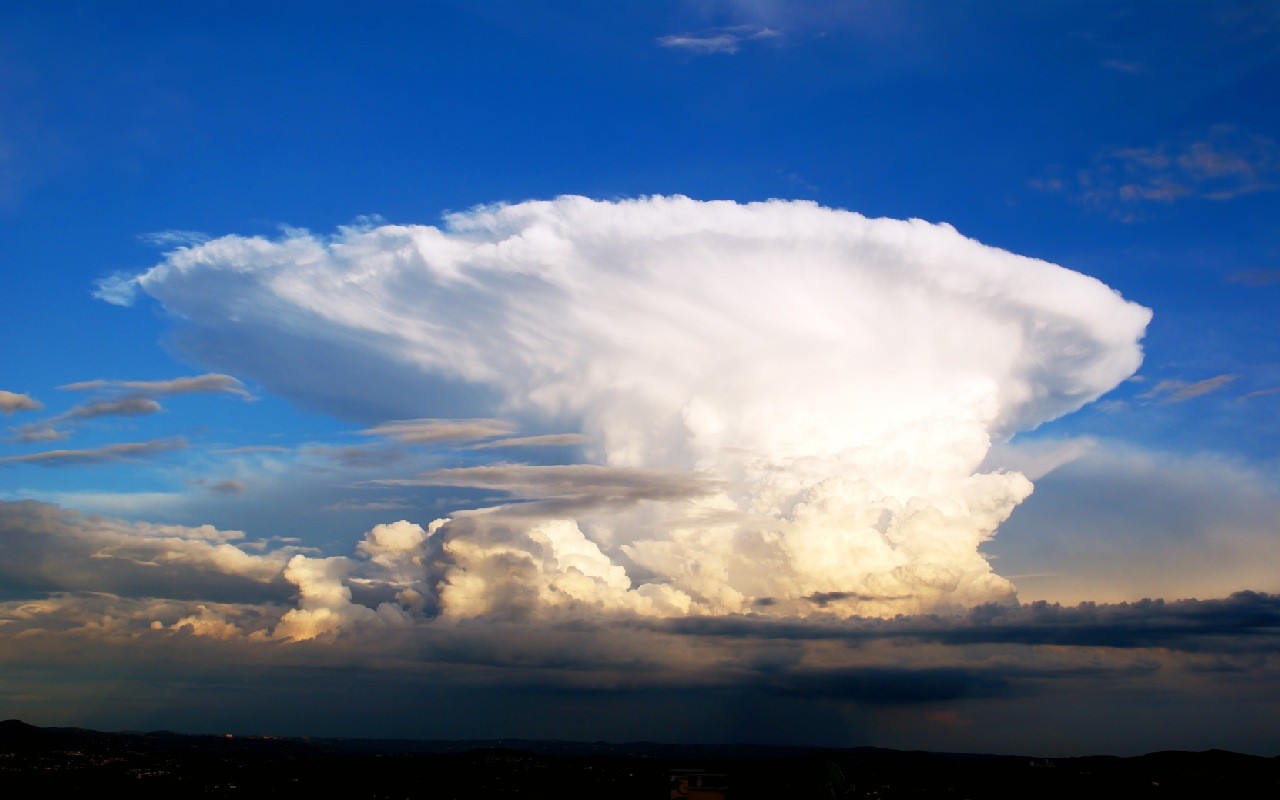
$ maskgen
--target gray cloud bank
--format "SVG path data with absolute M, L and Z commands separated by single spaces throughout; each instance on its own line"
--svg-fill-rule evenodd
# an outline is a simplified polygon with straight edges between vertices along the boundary
M 793 620 L 757 614 L 646 615 L 646 608 L 601 606 L 583 614 L 582 586 L 553 572 L 557 541 L 572 542 L 570 531 L 543 531 L 492 522 L 453 542 L 406 521 L 372 527 L 347 557 L 247 541 L 239 531 L 132 523 L 31 502 L 0 502 L 0 673 L 14 709 L 31 708 L 34 717 L 92 723 L 105 706 L 92 699 L 106 693 L 113 727 L 147 721 L 288 733 L 667 737 L 690 735 L 647 717 L 646 707 L 724 719 L 726 728 L 698 731 L 694 738 L 896 744 L 892 736 L 911 725 L 916 746 L 990 742 L 989 748 L 1078 753 L 1080 747 L 1146 748 L 1186 744 L 1134 713 L 1106 732 L 1068 723 L 1073 708 L 1104 714 L 1114 704 L 1155 697 L 1166 714 L 1202 714 L 1196 735 L 1251 751 L 1280 747 L 1272 724 L 1280 702 L 1280 595 L 1242 591 L 1222 598 L 1079 604 L 981 604 L 962 615 L 851 617 L 824 612 Z M 454 545 L 502 550 L 507 560 L 478 562 L 509 582 L 496 598 L 497 575 L 463 576 L 440 565 L 469 555 Z M 569 574 L 609 577 L 609 565 L 580 541 Z M 542 583 L 521 573 L 554 576 L 562 614 L 549 614 Z M 771 722 L 782 707 L 790 716 L 770 724 L 733 725 L 735 706 Z M 359 685 L 363 711 L 345 702 L 335 688 Z M 488 603 L 488 614 L 458 614 L 450 605 Z M 651 607 L 676 601 L 655 589 L 644 596 Z M 1025 721 L 1025 712 L 1053 714 L 1057 725 Z M 942 731 L 932 720 L 941 714 L 965 724 Z M 1216 720 L 1208 705 L 1231 710 L 1229 720 Z M 1076 736 L 1075 749 L 1045 731 Z M 529 554 L 542 547 L 544 562 L 529 563 Z M 566 723 L 564 703 L 578 710 Z
M 399 225 L 344 228 L 327 238 L 296 230 L 279 240 L 227 236 L 176 250 L 148 272 L 118 282 L 110 296 L 142 291 L 175 313 L 177 341 L 198 359 L 261 380 L 275 391 L 353 415 L 401 421 L 371 426 L 367 433 L 426 443 L 504 436 L 515 429 L 577 432 L 587 464 L 562 466 L 578 491 L 559 489 L 552 469 L 439 471 L 429 481 L 503 488 L 544 505 L 521 508 L 453 514 L 434 523 L 457 571 L 453 609 L 482 614 L 509 604 L 511 560 L 525 566 L 524 601 L 672 614 L 760 611 L 781 615 L 812 614 L 811 596 L 825 596 L 824 613 L 892 615 L 1011 601 L 1014 591 L 977 550 L 1033 488 L 1020 473 L 978 470 L 991 444 L 1081 407 L 1135 372 L 1149 312 L 1085 275 L 979 244 L 945 225 L 870 218 L 805 202 L 732 203 L 659 196 L 611 203 L 563 196 L 555 200 L 485 207 L 447 217 L 446 227 Z

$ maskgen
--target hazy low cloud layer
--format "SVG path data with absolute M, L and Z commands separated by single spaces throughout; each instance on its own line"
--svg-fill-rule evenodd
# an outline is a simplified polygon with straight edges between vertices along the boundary
M 404 440 L 506 436 L 505 418 L 526 429 L 578 431 L 589 465 L 563 466 L 573 491 L 561 489 L 554 473 L 507 465 L 436 473 L 410 480 L 500 488 L 534 505 L 452 515 L 436 522 L 447 587 L 467 582 L 467 592 L 443 592 L 443 610 L 549 609 L 628 609 L 641 613 L 896 614 L 966 607 L 1014 595 L 977 550 L 1033 488 L 1020 473 L 977 471 L 991 444 L 1081 407 L 1137 370 L 1148 313 L 1089 276 L 978 244 L 945 225 L 869 218 L 804 202 L 733 203 L 659 197 L 617 202 L 565 197 L 451 214 L 445 228 L 395 225 L 343 229 L 329 238 L 295 230 L 279 240 L 228 236 L 174 251 L 152 270 L 113 286 L 114 300 L 131 288 L 154 297 L 181 320 L 176 339 L 196 357 L 312 403 L 412 422 L 368 429 Z M 441 421 L 458 401 L 493 420 Z M 372 402 L 368 386 L 395 387 Z
M 756 614 L 681 614 L 692 600 L 668 585 L 646 584 L 628 590 L 624 573 L 571 524 L 473 511 L 449 539 L 440 522 L 426 527 L 402 520 L 368 529 L 348 555 L 327 555 L 212 528 L 133 523 L 26 501 L 0 503 L 0 665 L 12 713 L 95 724 L 93 697 L 120 695 L 109 725 L 132 724 L 130 714 L 166 709 L 143 724 L 153 727 L 178 705 L 195 713 L 183 723 L 196 729 L 343 735 L 565 736 L 568 730 L 539 727 L 535 700 L 571 705 L 594 722 L 570 732 L 579 738 L 631 735 L 644 728 L 644 712 L 627 704 L 658 702 L 723 714 L 718 704 L 753 709 L 784 700 L 791 723 L 775 731 L 738 726 L 698 732 L 699 739 L 806 741 L 794 719 L 821 720 L 835 708 L 854 719 L 871 714 L 1008 716 L 1014 731 L 1025 714 L 1008 714 L 1007 702 L 1025 712 L 1052 697 L 1105 714 L 1113 697 L 1158 697 L 1163 713 L 1191 714 L 1207 730 L 1252 749 L 1275 741 L 1274 710 L 1280 703 L 1280 596 L 1250 591 L 1213 599 L 1119 603 L 980 605 L 963 614 L 850 619 L 824 608 L 801 620 Z M 1108 729 L 1142 737 L 1113 747 L 1186 746 L 1190 741 L 1153 739 L 1151 727 L 1120 721 Z M 467 697 L 456 711 L 477 727 L 433 726 L 443 706 Z M 355 683 L 364 710 L 317 699 Z M 838 725 L 810 736 L 830 742 L 866 735 Z M 376 727 L 361 728 L 370 702 L 385 708 Z M 1015 736 L 986 745 L 1009 751 L 1031 746 Z M 941 737 L 929 745 L 953 749 L 971 739 Z M 1207 698 L 1230 713 L 1204 718 Z M 1039 713 L 1072 714 L 1051 702 Z M 434 714 L 409 699 L 430 697 Z M 203 688 L 193 706 L 192 680 Z
M 130 522 L 96 515 L 87 515 L 34 501 L 0 502 L 0 594 L 32 600 L 53 592 L 107 593 L 135 600 L 150 597 L 178 600 L 232 601 L 252 603 L 269 599 L 288 600 L 291 589 L 281 576 L 286 556 L 254 554 L 244 548 L 244 533 L 218 530 L 210 526 L 190 527 Z
M 1021 600 L 1042 598 L 1061 602 L 1138 600 L 1143 597 L 1214 597 L 1244 588 L 1280 591 L 1280 576 L 1272 566 L 1280 561 L 1280 492 L 1272 475 L 1222 456 L 1151 452 L 1104 440 L 1077 439 L 1027 442 L 995 449 L 989 462 L 1021 470 L 1037 481 L 1037 492 L 1013 515 L 989 549 L 1018 586 Z
M 235 617 L 206 628 L 198 625 L 185 633 L 251 642 L 320 640 L 330 644 L 394 649 L 400 645 L 388 630 L 424 629 L 467 638 L 462 629 L 488 630 L 465 618 L 482 615 L 499 630 L 505 621 L 527 625 L 526 633 L 584 630 L 581 619 L 571 615 L 536 622 L 528 617 L 534 603 L 515 603 L 504 613 L 452 614 L 437 601 L 439 594 L 465 593 L 468 585 L 446 567 L 458 545 L 499 547 L 525 535 L 538 540 L 549 560 L 573 561 L 576 569 L 558 574 L 566 603 L 576 581 L 619 579 L 618 572 L 591 543 L 569 529 L 532 531 L 494 519 L 478 525 L 473 536 L 443 542 L 440 522 L 425 528 L 406 521 L 375 525 L 358 540 L 350 556 L 326 556 L 303 547 L 248 540 L 240 531 L 127 521 L 73 511 L 34 501 L 0 502 L 0 601 L 0 632 L 56 632 L 79 626 L 91 637 L 132 636 L 140 630 L 179 633 L 192 616 L 212 621 L 220 608 L 236 610 Z M 658 635 L 699 640 L 869 643 L 910 641 L 943 645 L 1050 645 L 1120 649 L 1157 648 L 1222 655 L 1271 654 L 1279 651 L 1280 596 L 1246 590 L 1221 598 L 1117 602 L 982 604 L 962 614 L 849 619 L 827 612 L 792 621 L 760 614 L 700 615 L 654 620 L 622 608 L 600 615 L 598 624 L 637 639 Z M 498 663 L 534 646 L 528 641 L 504 642 L 500 636 L 488 642 L 483 658 Z M 94 628 L 104 602 L 115 608 L 115 629 Z M 521 543 L 509 551 L 520 563 L 531 546 Z M 529 587 L 511 575 L 513 598 Z M 578 656 L 584 666 L 596 658 L 610 659 L 602 653 Z M 683 657 L 675 652 L 653 658 Z

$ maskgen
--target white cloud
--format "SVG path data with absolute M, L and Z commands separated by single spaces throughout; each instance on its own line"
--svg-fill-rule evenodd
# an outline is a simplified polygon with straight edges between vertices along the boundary
M 353 627 L 375 623 L 398 625 L 409 625 L 409 615 L 398 606 L 388 603 L 381 604 L 376 610 L 352 601 L 352 591 L 346 583 L 351 562 L 343 557 L 311 558 L 298 554 L 290 560 L 284 572 L 285 578 L 297 586 L 299 594 L 299 606 L 285 613 L 271 634 L 273 638 L 294 641 L 302 641 L 319 638 L 332 638 Z
M 144 242 L 159 247 L 189 247 L 208 241 L 211 237 L 203 232 L 175 229 L 148 233 L 140 235 L 139 239 Z
M 959 607 L 1013 596 L 1010 584 L 993 574 L 978 549 L 1032 488 L 1021 474 L 978 471 L 991 445 L 1091 402 L 1135 371 L 1149 314 L 1090 277 L 976 243 L 946 225 L 868 218 L 806 202 L 733 203 L 660 196 L 613 203 L 566 197 L 452 214 L 446 227 L 390 225 L 342 229 L 328 239 L 295 229 L 278 241 L 230 236 L 168 254 L 158 266 L 129 280 L 175 314 L 178 342 L 192 354 L 304 400 L 355 409 L 386 408 L 385 418 L 426 420 L 432 438 L 459 397 L 470 412 L 582 433 L 589 464 L 560 467 L 585 483 L 577 494 L 557 488 L 548 469 L 509 465 L 432 473 L 426 481 L 518 489 L 539 504 L 484 518 L 455 516 L 440 532 L 445 555 L 474 564 L 520 564 L 533 584 L 509 583 L 500 569 L 467 571 L 469 582 L 485 574 L 529 603 L 551 602 L 547 590 L 568 574 L 625 595 L 621 582 L 560 565 L 552 532 L 578 531 L 613 565 L 704 609 L 806 614 L 811 596 L 829 597 L 825 612 L 886 614 Z M 626 471 L 663 478 L 640 487 L 617 478 Z M 496 524 L 504 531 L 496 556 L 482 542 Z M 694 481 L 717 488 L 652 493 Z M 487 597 L 490 589 L 472 586 L 466 597 Z
M 132 306 L 137 294 L 136 287 L 132 279 L 122 275 L 111 275 L 95 281 L 92 296 L 110 304 L 125 307 Z

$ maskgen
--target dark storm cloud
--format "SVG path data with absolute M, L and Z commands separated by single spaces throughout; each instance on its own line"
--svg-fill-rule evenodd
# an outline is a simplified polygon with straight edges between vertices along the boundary
M 99 592 L 129 598 L 160 598 L 233 602 L 259 602 L 288 599 L 296 589 L 280 575 L 285 559 L 279 555 L 253 556 L 232 545 L 244 537 L 237 532 L 218 531 L 208 526 L 194 528 L 130 523 L 67 510 L 34 501 L 0 502 L 0 598 L 15 599 L 59 592 Z
M 682 635 L 803 640 L 842 640 L 852 642 L 910 639 L 947 645 L 1044 645 L 1130 649 L 1158 647 L 1187 652 L 1236 652 L 1242 650 L 1280 653 L 1280 595 L 1242 590 L 1223 599 L 1145 600 L 1132 603 L 1082 603 L 1072 607 L 1042 601 L 1015 606 L 985 605 L 973 609 L 964 617 L 923 616 L 871 619 L 778 622 L 746 616 L 694 617 L 641 623 L 648 627 Z

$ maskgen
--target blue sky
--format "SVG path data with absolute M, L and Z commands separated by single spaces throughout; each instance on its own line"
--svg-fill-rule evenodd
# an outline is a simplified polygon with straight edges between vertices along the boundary
M 548 412 L 536 382 L 485 374 L 507 351 L 484 338 L 495 297 L 531 314 L 556 305 L 517 281 L 448 303 L 420 297 L 477 360 L 455 368 L 375 320 L 401 309 L 340 288 L 294 305 L 287 242 L 348 245 L 394 226 L 437 226 L 464 241 L 487 223 L 483 208 L 582 195 L 603 205 L 527 212 L 567 222 L 566 241 L 595 242 L 597 218 L 640 198 L 683 196 L 695 201 L 804 201 L 873 218 L 947 223 L 967 239 L 1093 277 L 1152 314 L 1141 334 L 1142 365 L 1091 383 L 1082 409 L 1036 410 L 1007 442 L 996 435 L 979 471 L 1020 470 L 1036 487 L 980 547 L 994 574 L 1011 581 L 1022 604 L 1225 599 L 1235 591 L 1276 592 L 1280 375 L 1280 105 L 1280 13 L 1270 3 L 707 2 L 643 3 L 9 3 L 0 14 L 0 267 L 4 272 L 0 390 L 11 393 L 0 450 L 0 492 L 12 561 L 26 551 L 30 507 L 64 515 L 62 542 L 99 542 L 82 513 L 103 515 L 107 526 L 181 525 L 173 553 L 193 553 L 200 526 L 243 533 L 242 552 L 277 557 L 243 596 L 211 577 L 207 595 L 176 596 L 88 570 L 13 567 L 0 601 L 99 596 L 220 602 L 308 611 L 308 575 L 343 581 L 371 615 L 380 598 L 361 594 L 383 545 L 356 546 L 375 525 L 430 522 L 512 497 L 559 506 L 555 474 L 590 483 L 597 473 L 440 473 L 447 469 L 521 466 L 655 470 L 606 475 L 593 490 L 645 504 L 678 495 L 669 454 L 631 457 L 618 448 L 619 405 L 575 398 Z M 194 707 L 172 720 L 129 704 L 81 716 L 74 691 L 42 688 L 0 694 L 17 717 L 50 724 L 238 724 Z M 953 747 L 958 740 L 853 692 L 844 718 L 823 722 L 830 742 Z M 1275 734 L 1214 735 L 1256 728 L 1227 717 L 1219 727 L 1174 741 L 1136 723 L 1112 741 L 989 736 L 987 747 L 1007 750 L 1026 740 L 1064 751 L 1191 744 L 1275 752 Z M 612 518 L 580 519 L 606 585 L 620 563 L 635 585 L 665 569 Z M 224 241 L 230 249 L 263 236 L 282 282 L 239 282 L 237 268 L 258 256 L 200 250 Z M 1274 650 L 1257 657 L 1258 696 L 1238 695 L 1242 707 L 1274 708 L 1280 697 Z M 1092 332 L 1127 314 L 1099 289 L 1070 310 Z M 1161 675 L 1190 718 L 1223 685 L 1183 687 L 1169 665 Z M 201 251 L 210 272 L 192 280 L 147 271 Z M 779 270 L 805 269 L 807 253 L 770 240 Z M 376 426 L 413 419 L 455 422 L 411 436 Z M 755 296 L 727 264 L 717 297 Z M 835 582 L 805 589 L 823 611 L 832 593 L 866 594 Z M 931 317 L 1000 321 L 960 305 L 940 305 Z M 712 206 L 695 202 L 678 213 L 716 228 Z M 683 364 L 655 343 L 634 364 Z M 650 245 L 643 235 L 609 252 L 619 264 Z M 894 372 L 889 336 L 866 361 Z M 688 307 L 719 301 L 654 284 Z M 389 717 L 383 732 L 448 735 L 447 729 L 416 730 Z M 962 713 L 975 720 L 997 713 L 967 695 Z M 836 393 L 808 372 L 779 381 Z M 681 413 L 696 434 L 702 407 L 690 400 Z M 979 657 L 969 653 L 946 665 L 971 675 Z M 620 346 L 593 333 L 560 344 Z M 494 678 L 504 690 L 541 696 L 521 682 Z M 348 716 L 305 717 L 336 732 Z M 794 224 L 844 225 L 814 211 Z M 881 380 L 871 366 L 849 366 L 869 386 Z M 629 736 L 603 722 L 582 736 Z M 259 662 L 237 643 L 226 663 Z M 717 676 L 672 680 L 682 693 Z M 761 358 L 761 370 L 809 360 Z M 529 374 L 555 366 L 537 350 Z M 400 598 L 406 614 L 440 612 Z M 284 566 L 296 553 L 325 566 Z M 345 628 L 324 629 L 341 652 Z M 507 735 L 497 721 L 472 732 Z M 791 294 L 774 291 L 781 319 Z M 191 617 L 174 608 L 163 627 Z M 109 680 L 86 671 L 85 687 Z

